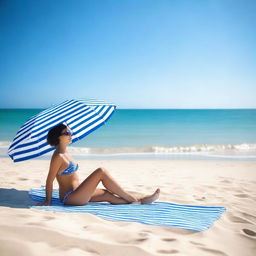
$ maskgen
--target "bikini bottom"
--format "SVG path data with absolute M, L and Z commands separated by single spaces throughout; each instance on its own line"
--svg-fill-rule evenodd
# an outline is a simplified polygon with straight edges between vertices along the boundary
M 64 205 L 65 203 L 65 202 L 71 193 L 75 191 L 73 190 L 71 190 L 66 193 L 61 201 Z

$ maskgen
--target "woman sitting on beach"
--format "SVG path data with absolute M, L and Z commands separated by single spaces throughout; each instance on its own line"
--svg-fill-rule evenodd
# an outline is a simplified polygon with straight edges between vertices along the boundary
M 144 204 L 151 203 L 159 198 L 160 190 L 158 189 L 151 195 L 146 196 L 139 198 L 137 198 L 126 192 L 119 185 L 111 176 L 107 170 L 103 168 L 98 168 L 93 172 L 80 184 L 77 172 L 78 166 L 73 160 L 67 151 L 67 147 L 72 141 L 71 136 L 73 135 L 66 125 L 60 124 L 51 129 L 48 133 L 47 141 L 52 146 L 57 147 L 52 156 L 48 176 L 46 182 L 46 199 L 44 202 L 36 204 L 39 206 L 50 205 L 51 203 L 54 179 L 57 178 L 59 186 L 59 194 L 61 202 L 66 205 L 74 205 L 78 206 L 83 205 L 89 202 L 100 202 L 105 201 L 114 204 L 127 204 L 136 202 Z M 106 189 L 97 189 L 97 186 L 101 181 Z

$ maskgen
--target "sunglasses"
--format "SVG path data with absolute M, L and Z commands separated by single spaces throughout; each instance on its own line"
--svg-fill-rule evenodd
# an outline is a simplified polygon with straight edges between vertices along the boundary
M 74 134 L 72 132 L 68 131 L 65 132 L 60 135 L 71 136 Z

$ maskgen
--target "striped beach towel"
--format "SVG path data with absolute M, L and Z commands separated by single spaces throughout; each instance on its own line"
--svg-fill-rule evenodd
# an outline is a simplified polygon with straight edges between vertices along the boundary
M 196 231 L 204 231 L 211 227 L 215 221 L 219 219 L 221 215 L 226 209 L 223 207 L 212 207 L 188 205 L 183 205 L 166 202 L 154 202 L 151 204 L 125 204 L 115 205 L 105 202 L 90 202 L 83 206 L 67 206 L 62 204 L 59 199 L 59 194 L 58 190 L 54 190 L 53 193 L 52 202 L 51 206 L 31 206 L 33 208 L 51 211 L 62 212 L 90 213 L 101 217 L 106 220 L 119 221 L 137 222 L 150 225 L 167 226 L 179 228 Z M 43 186 L 41 189 L 33 189 L 29 191 L 29 194 L 32 199 L 38 202 L 43 202 L 45 199 L 45 190 Z

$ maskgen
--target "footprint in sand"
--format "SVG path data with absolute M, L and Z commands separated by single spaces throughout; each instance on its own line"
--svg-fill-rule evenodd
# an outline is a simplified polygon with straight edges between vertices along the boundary
M 178 240 L 174 238 L 164 238 L 160 240 L 167 242 L 172 242 Z
M 143 237 L 143 239 L 148 237 L 150 235 L 151 231 L 147 232 L 148 231 L 144 232 L 140 232 L 138 235 L 142 237 Z
M 200 246 L 204 246 L 204 244 L 192 241 L 190 241 L 191 244 Z
M 228 184 L 232 183 L 232 181 L 227 179 L 222 179 L 221 177 L 220 182 Z
M 44 226 L 45 224 L 41 222 L 28 222 L 25 224 L 29 225 L 36 226 Z
M 138 244 L 139 244 L 145 241 L 149 240 L 148 235 L 148 234 L 139 233 L 139 236 L 143 236 L 141 238 L 133 239 L 129 241 L 125 241 L 125 243 Z
M 44 216 L 44 218 L 43 216 L 44 220 L 51 220 L 55 219 L 55 217 L 49 216 Z
M 248 198 L 248 195 L 246 194 L 235 194 L 234 196 L 241 198 Z
M 172 254 L 179 253 L 179 251 L 174 249 L 172 250 L 160 250 L 156 251 L 159 253 L 166 254 Z
M 140 243 L 145 241 L 149 239 L 147 238 L 140 238 L 135 240 L 136 243 Z
M 149 233 L 153 233 L 152 232 L 151 230 L 141 230 L 141 232 Z
M 238 223 L 245 223 L 252 224 L 252 223 L 245 219 L 241 217 L 234 215 L 231 213 L 227 213 L 228 218 L 231 222 Z
M 32 216 L 33 215 L 25 214 L 17 214 L 17 217 L 25 218 L 28 219 L 26 218 L 31 218 Z
M 29 180 L 26 178 L 17 178 L 19 179 L 17 180 L 24 181 Z
M 226 256 L 228 255 L 223 252 L 222 251 L 213 249 L 205 248 L 200 247 L 201 250 L 214 254 L 216 256 L 217 255 L 222 256 Z
M 199 198 L 195 198 L 195 200 L 199 201 L 203 201 L 207 198 L 203 196 L 204 197 Z
M 251 238 L 252 238 L 256 239 L 256 232 L 253 231 L 249 229 L 242 229 L 242 232 L 247 236 Z
M 256 217 L 254 215 L 248 214 L 244 212 L 240 212 L 243 216 L 245 218 L 250 221 L 252 221 L 255 225 L 256 221 Z

